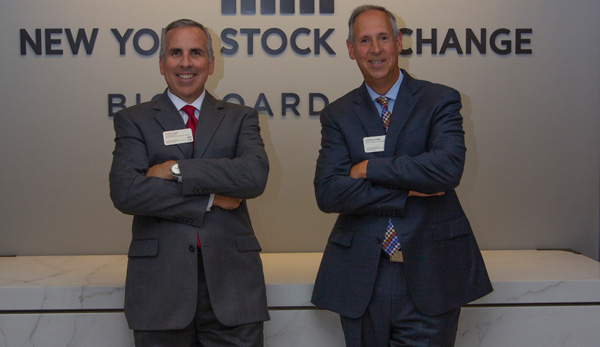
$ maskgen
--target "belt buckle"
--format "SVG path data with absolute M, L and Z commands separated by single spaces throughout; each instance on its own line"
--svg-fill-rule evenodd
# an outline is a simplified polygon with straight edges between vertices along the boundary
M 386 259 L 387 259 L 391 262 L 403 262 L 403 255 L 401 250 L 399 250 L 394 253 L 394 254 L 390 256 L 390 255 L 384 252 L 383 253 Z

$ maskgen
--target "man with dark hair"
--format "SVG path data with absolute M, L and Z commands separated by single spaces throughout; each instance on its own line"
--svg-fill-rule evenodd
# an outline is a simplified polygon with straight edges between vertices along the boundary
M 317 201 L 321 211 L 339 214 L 328 241 L 315 284 L 312 301 L 315 305 L 340 313 L 347 346 L 454 346 L 461 306 L 490 292 L 492 288 L 483 261 L 468 220 L 459 202 L 455 189 L 461 179 L 465 157 L 464 132 L 462 126 L 460 93 L 445 86 L 415 79 L 398 67 L 398 56 L 402 49 L 402 38 L 393 15 L 383 7 L 366 5 L 355 9 L 350 18 L 347 45 L 350 58 L 355 60 L 364 78 L 363 84 L 323 109 L 321 114 L 322 138 L 314 182 Z
M 125 292 L 125 315 L 134 334 L 136 346 L 263 346 L 263 321 L 269 319 L 259 243 L 251 226 L 246 200 L 261 195 L 265 188 L 269 166 L 260 132 L 257 110 L 217 100 L 205 90 L 205 82 L 215 69 L 210 34 L 204 26 L 192 20 L 179 20 L 169 24 L 163 33 L 159 62 L 160 72 L 165 78 L 168 88 L 156 101 L 148 102 L 122 110 L 113 118 L 116 135 L 110 178 L 110 192 L 114 205 L 124 213 L 134 215 Z

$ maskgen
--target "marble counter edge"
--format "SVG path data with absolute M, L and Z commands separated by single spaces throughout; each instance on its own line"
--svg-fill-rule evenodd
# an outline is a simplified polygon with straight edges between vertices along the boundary
M 77 264 L 66 256 L 61 258 L 35 257 L 21 257 L 19 271 L 25 271 L 29 263 L 43 264 L 43 271 L 36 267 L 26 280 L 10 279 L 5 276 L 0 276 L 0 311 L 41 311 L 64 310 L 84 311 L 89 310 L 121 310 L 123 303 L 126 256 L 122 256 L 73 256 L 88 260 L 94 265 Z M 571 279 L 562 281 L 552 280 L 508 280 L 505 273 L 500 276 L 503 280 L 494 280 L 494 271 L 490 273 L 495 291 L 471 304 L 476 305 L 516 305 L 539 304 L 600 304 L 600 272 L 594 278 Z M 314 279 L 322 253 L 267 253 L 262 255 L 265 268 L 268 302 L 269 308 L 314 308 L 310 301 Z M 595 261 L 587 258 L 586 262 L 595 271 Z M 68 280 L 76 285 L 61 285 L 61 279 Z M 286 262 L 296 267 L 291 271 Z M 497 255 L 505 254 L 511 251 L 500 251 Z M 494 264 L 491 269 L 503 265 Z

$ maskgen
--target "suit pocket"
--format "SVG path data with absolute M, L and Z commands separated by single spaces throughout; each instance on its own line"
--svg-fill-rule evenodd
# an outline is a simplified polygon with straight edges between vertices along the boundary
M 352 244 L 353 236 L 353 231 L 351 230 L 338 227 L 334 227 L 334 228 L 331 233 L 328 240 L 329 242 L 337 244 L 348 247 Z
M 236 239 L 238 251 L 242 252 L 255 251 L 261 251 L 262 249 L 257 238 L 253 235 L 239 235 L 241 236 L 236 236 Z
M 466 216 L 463 216 L 446 222 L 439 223 L 431 226 L 432 235 L 435 240 L 443 240 L 453 238 L 464 235 L 473 233 L 469 222 Z
M 154 239 L 150 239 L 148 240 L 133 240 L 131 243 L 128 254 L 128 257 L 132 258 L 137 257 L 156 257 L 158 254 L 158 240 Z

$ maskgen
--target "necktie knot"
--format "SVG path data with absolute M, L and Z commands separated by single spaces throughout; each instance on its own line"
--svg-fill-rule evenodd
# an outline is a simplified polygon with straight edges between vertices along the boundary
M 380 96 L 376 98 L 376 100 L 382 107 L 384 113 L 388 108 L 388 104 L 387 102 L 388 98 L 384 96 Z

